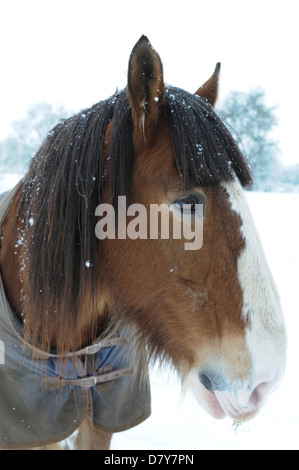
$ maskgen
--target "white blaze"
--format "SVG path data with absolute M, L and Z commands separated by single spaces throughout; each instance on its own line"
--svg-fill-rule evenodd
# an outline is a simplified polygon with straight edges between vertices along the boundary
M 245 194 L 238 181 L 222 184 L 227 191 L 232 209 L 239 215 L 242 224 L 241 231 L 245 241 L 245 246 L 238 260 L 238 278 L 243 294 L 243 307 L 242 314 L 248 325 L 246 329 L 246 338 L 253 365 L 252 377 L 253 381 L 252 385 L 253 389 L 259 381 L 270 382 L 275 389 L 282 376 L 285 367 L 286 341 L 285 327 L 277 289 L 267 263 L 260 239 L 247 202 Z

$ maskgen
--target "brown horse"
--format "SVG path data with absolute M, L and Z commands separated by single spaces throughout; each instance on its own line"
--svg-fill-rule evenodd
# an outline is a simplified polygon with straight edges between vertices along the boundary
M 49 134 L 31 163 L 29 171 L 16 189 L 1 226 L 1 273 L 14 324 L 19 324 L 19 334 L 37 361 L 41 355 L 55 363 L 55 358 L 80 357 L 89 353 L 87 345 L 119 337 L 119 332 L 128 331 L 134 354 L 133 365 L 143 378 L 131 398 L 133 402 L 146 380 L 146 363 L 152 358 L 174 365 L 184 382 L 192 386 L 200 404 L 215 418 L 228 416 L 239 422 L 254 416 L 281 380 L 285 366 L 286 340 L 284 323 L 277 291 L 268 268 L 243 190 L 252 184 L 252 176 L 245 160 L 227 128 L 214 110 L 218 92 L 219 63 L 211 78 L 192 95 L 180 89 L 164 85 L 162 61 L 145 36 L 141 36 L 130 55 L 127 88 L 108 99 L 58 124 Z M 161 218 L 168 216 L 170 221 L 183 224 L 186 216 L 193 227 L 199 216 L 203 229 L 203 243 L 200 249 L 185 249 L 186 237 L 175 237 L 170 228 L 170 237 L 155 237 L 103 236 L 100 241 L 95 234 L 99 204 L 111 205 L 116 211 L 116 222 L 120 210 L 117 206 L 119 196 L 126 196 L 127 207 L 137 203 L 146 208 L 148 215 L 152 204 L 163 205 Z M 52 385 L 56 401 L 44 421 L 57 419 L 58 393 L 91 393 L 93 398 L 101 385 L 97 380 L 104 375 L 87 374 L 88 383 L 63 373 L 57 361 Z M 112 432 L 117 426 L 96 426 L 90 415 L 97 413 L 95 407 L 92 413 L 82 412 L 71 431 L 80 425 L 77 443 L 79 448 L 108 448 Z M 23 381 L 15 380 L 13 388 L 21 392 Z M 112 386 L 113 378 L 108 374 L 103 382 Z M 11 435 L 18 424 L 11 416 Z M 132 212 L 128 212 L 127 225 L 132 222 Z M 197 206 L 204 206 L 200 216 L 196 211 Z M 0 380 L 6 368 L 0 365 Z M 11 437 L 9 442 L 16 447 L 18 442 Z M 128 371 L 129 383 L 134 375 Z M 82 397 L 77 395 L 78 409 Z

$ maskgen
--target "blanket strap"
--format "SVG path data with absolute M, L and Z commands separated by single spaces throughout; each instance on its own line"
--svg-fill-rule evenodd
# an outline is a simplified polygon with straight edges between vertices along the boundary
M 112 386 L 115 380 L 125 376 L 133 374 L 136 370 L 133 368 L 126 368 L 115 370 L 113 370 L 113 364 L 107 364 L 92 373 L 90 365 L 89 356 L 94 356 L 103 348 L 108 348 L 115 346 L 128 344 L 128 338 L 119 336 L 105 339 L 100 342 L 97 342 L 78 351 L 66 355 L 66 357 L 72 357 L 79 376 L 75 378 L 67 378 L 59 376 L 53 377 L 43 377 L 43 387 L 48 390 L 64 387 L 70 387 L 77 386 L 85 388 L 90 388 L 96 385 L 109 382 Z
M 132 368 L 126 368 L 100 374 L 101 369 L 98 370 L 99 375 L 96 374 L 92 376 L 81 377 L 76 379 L 67 379 L 60 377 L 47 377 L 43 378 L 43 385 L 45 389 L 56 389 L 62 387 L 68 387 L 77 386 L 85 388 L 90 388 L 98 384 L 109 382 L 124 376 L 133 374 L 135 370 Z M 108 365 L 104 367 L 108 367 Z M 112 364 L 110 367 L 112 368 Z

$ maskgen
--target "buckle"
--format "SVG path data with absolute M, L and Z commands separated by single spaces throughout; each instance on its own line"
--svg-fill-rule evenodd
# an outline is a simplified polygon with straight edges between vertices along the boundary
M 91 376 L 89 377 L 85 377 L 80 379 L 80 386 L 84 388 L 89 388 L 95 386 L 97 383 L 97 378 L 95 376 Z

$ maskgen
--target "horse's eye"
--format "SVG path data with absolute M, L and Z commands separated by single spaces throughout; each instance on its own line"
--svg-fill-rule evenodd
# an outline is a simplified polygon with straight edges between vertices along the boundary
M 204 202 L 204 197 L 198 194 L 194 194 L 186 196 L 176 199 L 173 203 L 181 212 L 182 213 L 186 212 L 189 213 L 194 214 L 196 209 L 196 204 L 203 204 Z

